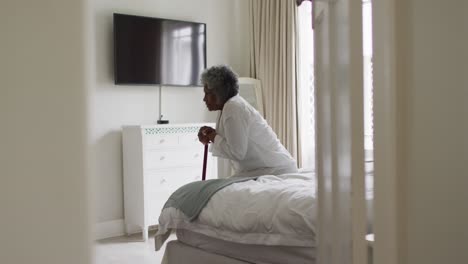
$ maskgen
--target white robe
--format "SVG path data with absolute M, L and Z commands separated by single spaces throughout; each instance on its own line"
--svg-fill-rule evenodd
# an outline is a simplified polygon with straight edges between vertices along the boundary
M 279 175 L 280 174 L 297 172 L 297 164 L 290 154 L 280 142 L 274 132 L 261 115 L 251 105 L 238 95 L 227 100 L 220 114 L 216 127 L 217 134 L 211 147 L 211 152 L 215 156 L 230 160 L 235 172 L 235 176 Z

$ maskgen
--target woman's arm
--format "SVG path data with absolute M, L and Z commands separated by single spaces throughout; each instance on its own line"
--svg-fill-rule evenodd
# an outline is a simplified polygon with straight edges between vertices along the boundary
M 244 159 L 247 152 L 248 142 L 249 127 L 247 119 L 240 115 L 233 115 L 225 118 L 222 123 L 224 130 L 224 137 L 218 134 L 215 134 L 212 150 L 214 155 L 233 160 L 240 161 Z

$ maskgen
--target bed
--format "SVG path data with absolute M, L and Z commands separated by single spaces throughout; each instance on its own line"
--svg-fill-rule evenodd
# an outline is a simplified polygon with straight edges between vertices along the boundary
M 233 263 L 315 263 L 316 247 L 316 185 L 315 176 L 312 171 L 303 171 L 299 173 L 287 174 L 277 176 L 267 175 L 250 180 L 234 183 L 216 192 L 209 200 L 196 218 L 191 221 L 181 210 L 171 207 L 163 209 L 159 219 L 159 228 L 155 238 L 155 244 L 156 250 L 160 250 L 172 232 L 176 234 L 177 240 L 168 242 L 164 253 L 163 264 L 200 263 Z

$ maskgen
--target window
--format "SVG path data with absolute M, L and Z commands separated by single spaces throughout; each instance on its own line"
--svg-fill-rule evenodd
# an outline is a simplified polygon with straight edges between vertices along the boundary
M 305 168 L 315 169 L 315 134 L 314 91 L 314 54 L 312 20 L 311 12 L 312 8 L 311 2 L 305 1 L 299 6 L 297 15 L 298 19 L 298 58 L 297 62 L 298 68 L 298 98 L 299 130 L 301 157 L 301 166 Z
M 312 23 L 312 5 L 310 1 L 304 1 L 298 8 L 298 58 L 297 62 L 298 68 L 298 97 L 299 133 L 301 148 L 301 164 L 303 168 L 315 168 L 315 136 L 314 89 L 314 45 Z M 371 0 L 363 0 L 363 57 L 364 91 L 364 139 L 365 157 L 366 161 L 373 160 L 373 112 L 372 59 L 372 7 Z
M 373 93 L 372 60 L 372 54 L 373 56 L 372 47 L 372 4 L 370 0 L 364 0 L 363 3 L 363 62 L 364 84 L 364 143 L 366 160 L 373 160 Z

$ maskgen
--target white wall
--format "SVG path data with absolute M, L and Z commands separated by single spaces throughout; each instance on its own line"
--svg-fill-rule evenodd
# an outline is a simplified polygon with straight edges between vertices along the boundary
M 407 222 L 407 263 L 459 263 L 468 261 L 467 243 L 468 239 L 468 107 L 468 84 L 467 80 L 468 66 L 468 22 L 467 18 L 468 8 L 466 1 L 404 1 L 407 15 L 406 41 L 403 48 L 408 56 L 401 58 L 408 71 L 401 90 L 403 96 L 405 117 L 403 121 L 406 159 L 407 164 L 403 181 L 407 188 L 406 216 Z
M 396 97 L 396 116 L 398 132 L 396 136 L 396 168 L 389 168 L 396 171 L 397 232 L 389 237 L 397 236 L 398 263 L 407 264 L 466 263 L 468 258 L 467 242 L 468 238 L 468 108 L 468 83 L 467 79 L 468 67 L 468 18 L 468 3 L 464 1 L 417 0 L 413 1 L 395 0 L 390 2 L 396 7 L 395 20 L 395 35 L 389 39 L 390 50 L 394 36 L 396 45 L 395 76 L 390 71 L 390 78 L 395 77 Z M 379 194 L 381 185 L 376 185 L 376 198 Z M 376 168 L 376 182 L 385 181 L 380 179 Z M 377 247 L 382 244 L 377 232 Z M 382 254 L 389 248 L 377 248 Z M 376 155 L 376 166 L 381 167 L 379 160 Z M 375 135 L 380 135 L 377 126 Z
M 90 263 L 90 241 L 88 211 L 86 114 L 87 110 L 86 95 L 84 29 L 84 10 L 83 1 L 69 1 L 55 0 L 33 1 L 6 0 L 0 3 L 0 30 L 1 34 L 0 57 L 0 118 L 1 124 L 0 135 L 0 235 L 0 263 L 24 264 L 28 263 L 47 264 L 83 264 Z
M 159 0 L 146 1 L 122 0 L 94 0 L 90 6 L 91 32 L 89 38 L 91 42 L 91 56 L 94 60 L 90 66 L 92 77 L 90 117 L 91 123 L 90 138 L 94 155 L 93 164 L 94 201 L 95 221 L 99 223 L 123 219 L 121 126 L 129 124 L 154 124 L 158 117 L 158 88 L 150 86 L 115 86 L 113 79 L 113 69 L 112 16 L 114 12 L 201 22 L 207 23 L 207 65 L 229 64 L 242 76 L 249 74 L 249 45 L 247 0 Z M 203 91 L 201 87 L 163 87 L 162 110 L 165 119 L 169 119 L 171 123 L 215 121 L 215 114 L 207 112 L 202 101 Z

